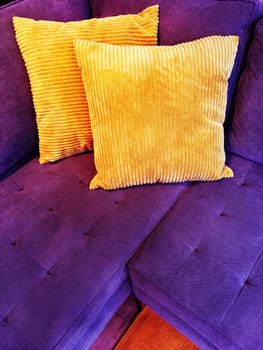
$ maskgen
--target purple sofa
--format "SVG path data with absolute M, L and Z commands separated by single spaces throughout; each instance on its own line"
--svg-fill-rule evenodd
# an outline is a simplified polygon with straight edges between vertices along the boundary
M 0 29 L 2 38 L 0 42 L 0 177 L 0 350 L 15 350 L 88 349 L 122 303 L 131 292 L 184 334 L 202 349 L 263 350 L 263 111 L 263 2 L 254 0 L 142 0 L 138 1 L 108 0 L 45 0 L 18 0 L 0 8 Z M 116 191 L 89 190 L 88 185 L 95 172 L 92 151 L 53 163 L 40 165 L 38 161 L 37 132 L 28 76 L 15 40 L 11 17 L 16 16 L 62 21 L 75 20 L 138 12 L 157 2 L 160 6 L 159 43 L 163 45 L 175 44 L 214 34 L 239 34 L 240 42 L 236 62 L 229 82 L 227 116 L 225 127 L 227 158 L 235 174 L 234 178 L 213 182 L 145 185 Z

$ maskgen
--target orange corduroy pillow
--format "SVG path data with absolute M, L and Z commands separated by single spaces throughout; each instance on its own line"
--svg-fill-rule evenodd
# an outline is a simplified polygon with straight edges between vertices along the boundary
M 78 40 L 74 42 L 77 60 L 80 67 L 89 105 L 94 144 L 95 163 L 97 172 L 90 185 L 91 190 L 97 188 L 112 189 L 157 182 L 165 183 L 192 180 L 216 180 L 233 176 L 232 170 L 225 165 L 224 139 L 223 124 L 225 117 L 228 81 L 234 62 L 238 44 L 238 36 L 212 36 L 191 42 L 173 46 L 155 47 L 123 46 L 92 43 Z
M 93 142 L 90 124 L 88 107 L 81 77 L 74 53 L 73 39 L 86 39 L 92 41 L 116 44 L 139 45 L 157 45 L 158 17 L 159 6 L 155 5 L 148 8 L 138 14 L 70 22 L 36 21 L 28 18 L 14 17 L 13 20 L 17 41 L 23 57 L 29 75 L 36 114 L 39 137 L 40 163 L 51 162 L 85 151 L 93 149 Z

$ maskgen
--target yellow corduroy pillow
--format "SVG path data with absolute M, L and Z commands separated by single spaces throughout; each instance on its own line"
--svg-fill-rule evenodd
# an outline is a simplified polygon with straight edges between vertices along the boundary
M 122 46 L 93 43 L 78 40 L 74 42 L 77 60 L 80 67 L 89 105 L 94 144 L 95 162 L 97 173 L 90 183 L 91 190 L 100 187 L 106 189 L 113 189 L 142 184 L 178 182 L 189 180 L 215 180 L 233 176 L 232 170 L 225 165 L 224 139 L 223 124 L 225 117 L 228 81 L 234 62 L 238 44 L 238 36 L 213 36 L 173 46 L 156 47 Z
M 13 20 L 17 41 L 26 65 L 30 80 L 38 127 L 40 155 L 40 163 L 51 162 L 74 154 L 93 149 L 93 144 L 88 107 L 81 77 L 74 53 L 73 40 L 78 39 L 115 44 L 140 45 L 157 45 L 158 17 L 159 6 L 155 5 L 148 8 L 137 15 L 127 15 L 71 22 L 36 21 L 26 18 L 14 17 Z

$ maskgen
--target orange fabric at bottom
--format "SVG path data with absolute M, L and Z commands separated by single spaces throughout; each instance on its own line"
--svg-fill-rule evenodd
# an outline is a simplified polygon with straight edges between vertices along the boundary
M 198 350 L 198 348 L 169 324 L 153 312 L 146 306 L 143 311 L 139 315 L 134 322 L 128 331 L 122 339 L 118 345 L 115 350 Z

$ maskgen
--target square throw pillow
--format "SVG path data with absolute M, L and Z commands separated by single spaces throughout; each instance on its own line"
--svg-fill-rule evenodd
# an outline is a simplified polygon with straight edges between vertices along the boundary
M 36 114 L 39 139 L 40 163 L 51 162 L 85 151 L 93 149 L 93 143 L 89 117 L 89 112 L 80 72 L 75 57 L 73 43 L 73 39 L 84 39 L 108 43 L 135 45 L 157 45 L 158 19 L 158 5 L 147 8 L 137 15 L 129 15 L 70 22 L 35 21 L 31 19 L 17 17 L 13 18 L 17 41 L 26 65 L 30 81 Z
M 97 173 L 90 184 L 90 188 L 115 189 L 135 185 L 160 182 L 165 183 L 192 180 L 216 180 L 233 176 L 232 170 L 225 165 L 224 139 L 223 124 L 225 117 L 228 81 L 234 62 L 238 44 L 238 36 L 213 36 L 174 46 L 153 47 L 123 46 L 94 43 L 78 40 L 74 42 L 77 60 L 80 67 L 89 105 L 94 144 L 95 162 Z

